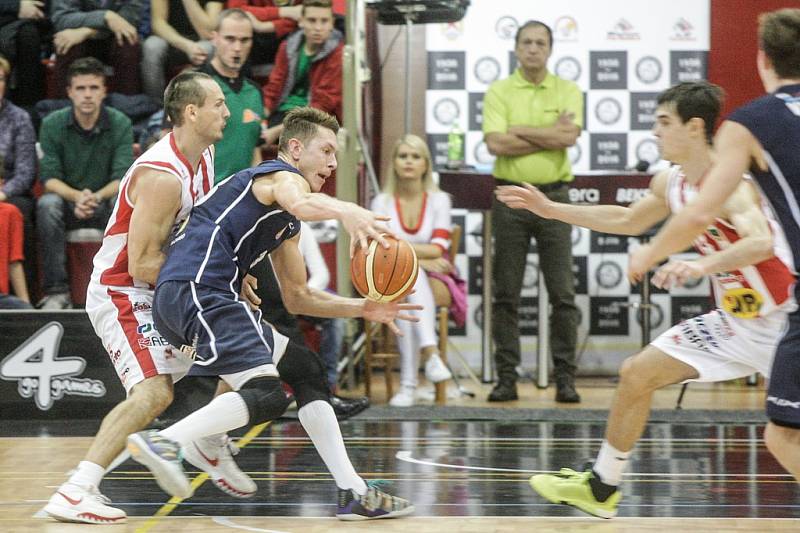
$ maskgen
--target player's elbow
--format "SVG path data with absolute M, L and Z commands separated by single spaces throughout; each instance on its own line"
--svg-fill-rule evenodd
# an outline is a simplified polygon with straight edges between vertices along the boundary
M 308 314 L 303 304 L 305 300 L 304 295 L 305 291 L 298 288 L 289 288 L 283 289 L 282 287 L 282 297 L 285 308 L 289 313 L 293 315 Z

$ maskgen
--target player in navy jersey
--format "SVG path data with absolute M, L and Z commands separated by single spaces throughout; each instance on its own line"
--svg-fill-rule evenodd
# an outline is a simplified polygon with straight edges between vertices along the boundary
M 751 173 L 770 202 L 783 228 L 794 256 L 795 270 L 800 263 L 800 9 L 784 9 L 760 15 L 759 22 L 758 71 L 767 94 L 735 110 L 721 126 L 715 138 L 716 162 L 707 176 L 696 199 L 672 219 L 649 244 L 632 253 L 629 263 L 629 278 L 637 282 L 649 268 L 670 254 L 682 250 L 711 223 L 724 202 L 737 187 L 745 171 Z M 777 348 L 767 392 L 767 413 L 769 421 L 764 434 L 767 447 L 778 460 L 796 479 L 800 480 L 800 310 L 790 314 L 788 331 Z
M 381 234 L 383 217 L 360 207 L 319 193 L 327 177 L 336 169 L 336 119 L 320 110 L 306 107 L 293 110 L 285 117 L 278 158 L 232 175 L 195 206 L 187 222 L 172 236 L 165 262 L 159 274 L 153 307 L 155 325 L 169 342 L 194 359 L 198 375 L 219 376 L 233 389 L 214 398 L 209 404 L 162 431 L 146 431 L 131 435 L 128 440 L 131 455 L 152 470 L 162 488 L 173 496 L 189 497 L 193 491 L 182 469 L 179 450 L 191 446 L 194 439 L 276 419 L 289 405 L 280 383 L 281 379 L 293 387 L 298 407 L 298 417 L 339 487 L 338 517 L 345 520 L 395 517 L 414 512 L 409 502 L 368 484 L 358 475 L 349 460 L 329 396 L 323 365 L 315 353 L 290 341 L 261 319 L 260 312 L 251 308 L 249 271 L 261 260 L 271 260 L 286 307 L 291 313 L 328 317 L 360 317 L 387 324 L 396 333 L 400 333 L 393 320 L 418 320 L 405 312 L 421 308 L 407 303 L 376 303 L 365 299 L 346 298 L 308 287 L 305 264 L 298 246 L 301 220 L 338 219 L 351 236 L 351 247 L 358 239 L 366 249 L 369 236 L 385 244 Z

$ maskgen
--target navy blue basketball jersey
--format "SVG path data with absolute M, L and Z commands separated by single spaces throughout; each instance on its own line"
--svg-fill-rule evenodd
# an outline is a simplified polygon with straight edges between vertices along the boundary
M 300 232 L 300 221 L 277 204 L 265 205 L 258 201 L 252 191 L 254 176 L 282 171 L 287 171 L 299 174 L 297 169 L 280 160 L 264 161 L 255 167 L 240 171 L 222 182 L 196 205 L 184 225 L 173 235 L 167 253 L 167 257 L 159 275 L 158 284 L 171 280 L 185 280 L 239 294 L 243 276 L 259 261 L 283 242 Z
M 750 170 L 773 207 L 783 228 L 793 253 L 795 269 L 800 268 L 800 84 L 782 86 L 775 93 L 763 96 L 735 110 L 727 119 L 741 124 L 749 130 L 762 146 L 768 167 L 766 171 L 759 169 L 755 164 Z

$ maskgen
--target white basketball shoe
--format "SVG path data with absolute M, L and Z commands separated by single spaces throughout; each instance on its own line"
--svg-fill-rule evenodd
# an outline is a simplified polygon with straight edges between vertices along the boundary
M 104 524 L 125 523 L 127 514 L 122 510 L 110 506 L 111 502 L 108 498 L 101 494 L 98 488 L 92 485 L 82 485 L 66 482 L 59 487 L 49 500 L 48 504 L 44 508 L 44 512 L 54 519 L 64 522 L 73 522 L 93 524 Z
M 229 495 L 239 498 L 249 498 L 255 495 L 257 487 L 250 477 L 239 468 L 232 456 L 238 454 L 239 449 L 226 434 L 221 434 L 198 439 L 184 448 L 183 453 L 184 459 L 192 465 L 208 473 L 216 487 Z

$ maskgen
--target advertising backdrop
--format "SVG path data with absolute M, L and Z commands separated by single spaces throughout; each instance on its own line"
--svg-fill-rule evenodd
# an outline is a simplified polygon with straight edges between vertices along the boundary
M 573 202 L 626 204 L 646 193 L 646 179 L 620 175 L 641 160 L 653 163 L 659 159 L 658 147 L 651 133 L 657 93 L 678 82 L 706 79 L 709 44 L 710 9 L 708 0 L 676 0 L 668 2 L 565 0 L 561 2 L 497 0 L 473 2 L 464 19 L 454 24 L 427 24 L 428 84 L 426 94 L 426 137 L 439 169 L 446 163 L 448 134 L 455 123 L 464 136 L 465 163 L 490 174 L 494 158 L 487 151 L 481 130 L 483 96 L 491 83 L 508 76 L 517 65 L 513 52 L 516 29 L 530 19 L 542 20 L 553 29 L 554 44 L 548 68 L 560 77 L 575 81 L 584 93 L 584 130 L 570 154 L 576 175 L 609 172 L 609 176 L 578 177 L 570 192 Z M 638 287 L 631 287 L 625 276 L 629 247 L 638 245 L 638 240 L 573 229 L 574 274 L 581 319 L 579 330 L 580 372 L 614 374 L 621 360 L 639 347 L 641 339 Z M 482 218 L 481 213 L 455 209 L 454 222 L 464 226 L 464 240 L 457 263 L 469 286 L 470 316 L 464 328 L 450 329 L 455 346 L 473 366 L 479 365 L 481 348 Z M 651 337 L 682 319 L 707 310 L 710 304 L 708 280 L 702 280 L 669 292 L 652 289 Z M 531 245 L 522 297 L 521 320 L 524 368 L 534 368 L 538 315 L 537 298 L 538 262 L 535 243 Z

